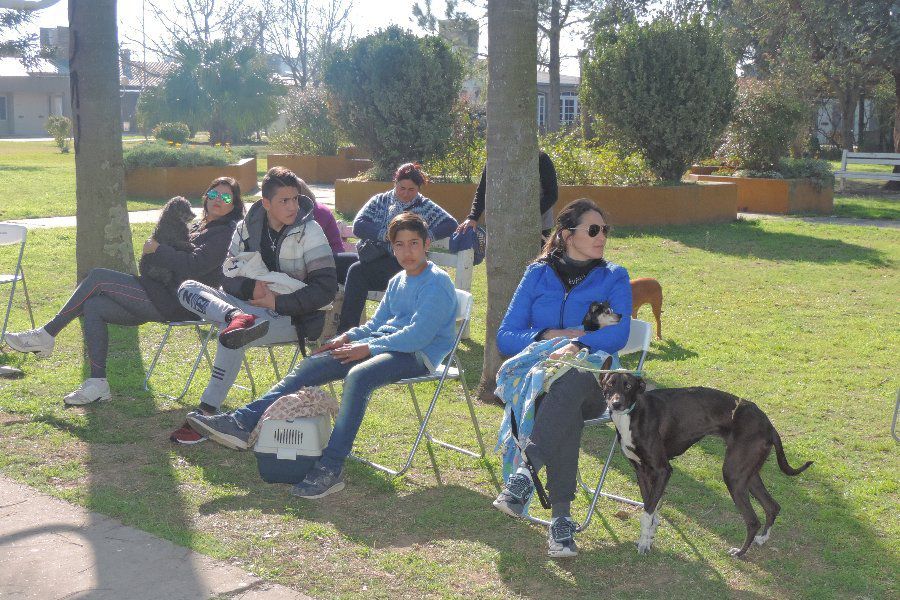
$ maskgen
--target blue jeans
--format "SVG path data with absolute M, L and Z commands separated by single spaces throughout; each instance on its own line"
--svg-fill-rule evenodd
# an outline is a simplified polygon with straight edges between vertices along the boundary
M 344 379 L 342 399 L 333 431 L 320 461 L 326 467 L 335 472 L 340 471 L 350 451 L 361 424 L 369 399 L 373 391 L 380 387 L 403 379 L 427 374 L 428 370 L 420 356 L 414 353 L 388 352 L 351 363 L 343 364 L 327 353 L 312 356 L 304 360 L 280 382 L 259 399 L 234 412 L 233 417 L 249 432 L 255 427 L 265 410 L 281 396 L 293 393 L 303 387 L 315 386 L 338 380 Z

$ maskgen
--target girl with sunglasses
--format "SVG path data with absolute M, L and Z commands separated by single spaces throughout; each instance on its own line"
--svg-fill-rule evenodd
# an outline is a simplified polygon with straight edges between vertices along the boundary
M 64 402 L 72 406 L 111 399 L 111 394 L 106 375 L 108 344 L 107 324 L 135 326 L 148 322 L 162 322 L 195 319 L 195 315 L 181 306 L 176 295 L 180 283 L 188 279 L 200 280 L 215 288 L 219 286 L 223 276 L 221 267 L 237 223 L 243 218 L 244 210 L 239 184 L 231 177 L 220 177 L 211 183 L 203 196 L 203 215 L 190 229 L 191 251 L 180 251 L 149 238 L 144 244 L 140 267 L 142 274 L 148 266 L 159 266 L 172 271 L 174 277 L 168 285 L 142 275 L 138 276 L 101 268 L 91 270 L 56 316 L 41 328 L 18 333 L 8 333 L 5 339 L 9 346 L 20 352 L 32 352 L 43 358 L 52 355 L 56 337 L 63 328 L 78 317 L 83 316 L 83 331 L 90 361 L 90 377 L 77 389 L 64 397 Z
M 554 232 L 535 261 L 526 270 L 497 333 L 499 353 L 509 356 L 518 355 L 535 341 L 564 338 L 549 358 L 573 356 L 583 349 L 612 355 L 624 346 L 630 331 L 631 291 L 628 273 L 623 267 L 607 262 L 604 255 L 609 228 L 604 212 L 590 199 L 579 199 L 568 204 L 558 215 Z M 573 369 L 553 381 L 545 395 L 537 403 L 532 432 L 523 451 L 535 474 L 545 466 L 553 517 L 548 540 L 550 557 L 566 557 L 578 554 L 574 536 L 576 525 L 570 517 L 570 504 L 575 496 L 579 449 L 584 419 L 599 417 L 605 408 L 597 381 L 592 373 Z M 524 462 L 510 475 L 503 490 L 493 505 L 510 516 L 521 517 L 534 491 L 531 471 Z M 586 333 L 582 324 L 591 302 L 607 301 L 622 320 L 617 324 Z

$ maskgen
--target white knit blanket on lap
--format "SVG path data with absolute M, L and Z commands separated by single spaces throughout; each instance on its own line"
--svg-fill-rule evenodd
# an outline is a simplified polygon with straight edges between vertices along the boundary
M 239 276 L 267 282 L 267 286 L 274 294 L 289 294 L 303 288 L 306 284 L 284 273 L 269 271 L 264 262 L 259 252 L 243 252 L 226 260 L 232 263 L 230 267 L 226 266 L 224 271 L 232 276 Z

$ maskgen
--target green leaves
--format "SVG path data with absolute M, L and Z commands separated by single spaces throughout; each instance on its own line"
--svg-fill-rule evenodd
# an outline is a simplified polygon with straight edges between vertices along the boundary
M 462 66 L 447 44 L 435 36 L 418 38 L 396 25 L 358 40 L 346 50 L 338 51 L 326 67 L 325 80 L 334 117 L 355 144 L 367 150 L 374 159 L 379 170 L 386 173 L 406 161 L 424 161 L 443 154 L 453 125 L 452 106 L 458 95 L 462 73 Z
M 653 172 L 663 180 L 678 181 L 691 162 L 710 152 L 714 141 L 720 136 L 730 117 L 735 97 L 735 62 L 727 53 L 719 35 L 698 19 L 676 23 L 665 16 L 645 25 L 632 24 L 624 27 L 614 37 L 604 34 L 598 35 L 590 49 L 592 56 L 585 61 L 583 98 L 593 112 L 601 116 L 621 137 L 626 144 L 641 148 Z

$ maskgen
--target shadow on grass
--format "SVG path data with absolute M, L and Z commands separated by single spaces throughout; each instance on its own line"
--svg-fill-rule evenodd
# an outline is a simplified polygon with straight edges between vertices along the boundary
M 85 418 L 57 416 L 50 412 L 34 418 L 72 435 L 88 445 L 89 451 L 87 462 L 89 481 L 86 497 L 87 508 L 118 519 L 125 523 L 186 546 L 196 547 L 199 534 L 190 527 L 192 509 L 186 503 L 179 488 L 179 482 L 167 452 L 148 448 L 146 432 L 133 426 L 134 420 L 152 417 L 157 411 L 151 392 L 138 391 L 145 378 L 138 327 L 113 327 L 109 328 L 110 339 L 107 369 L 113 389 L 113 400 L 108 403 L 86 405 L 83 409 Z M 91 549 L 96 559 L 94 566 L 94 589 L 115 589 L 123 574 L 101 559 L 109 554 L 108 549 L 98 546 Z M 205 597 L 207 588 L 194 573 L 186 570 L 181 573 L 186 597 Z M 131 479 L 144 473 L 153 473 L 153 487 L 134 494 L 140 483 Z M 82 374 L 84 378 L 90 377 L 90 362 L 85 347 Z M 170 522 L 177 522 L 181 527 L 173 534 Z M 158 576 L 163 579 L 168 574 L 160 572 Z M 153 569 L 153 565 L 144 565 L 144 569 Z
M 682 226 L 636 230 L 628 228 L 617 230 L 617 234 L 626 237 L 652 233 L 698 249 L 724 255 L 772 260 L 829 264 L 834 263 L 861 263 L 879 267 L 889 266 L 890 262 L 882 252 L 836 239 L 829 239 L 793 233 L 768 231 L 761 227 L 760 222 L 741 219 L 727 224 Z
M 45 167 L 26 166 L 12 165 L 0 165 L 0 172 L 8 171 L 13 172 L 19 171 L 26 172 L 45 171 Z
M 659 361 L 679 361 L 697 357 L 698 353 L 683 346 L 673 339 L 665 339 L 661 340 L 654 340 L 649 349 L 646 360 Z

